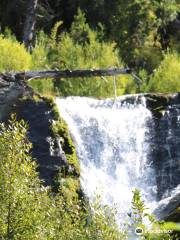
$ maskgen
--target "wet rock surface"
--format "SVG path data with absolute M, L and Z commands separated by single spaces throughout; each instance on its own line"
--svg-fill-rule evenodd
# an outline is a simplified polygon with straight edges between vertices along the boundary
M 39 166 L 38 169 L 39 170 L 41 179 L 43 179 L 45 185 L 52 185 L 54 177 L 59 171 L 59 167 L 66 164 L 66 158 L 64 153 L 60 147 L 59 142 L 58 144 L 58 139 L 54 139 L 52 136 L 51 125 L 55 118 L 53 111 L 50 107 L 45 101 L 41 100 L 36 102 L 30 99 L 27 99 L 21 103 L 17 104 L 16 111 L 18 114 L 18 119 L 24 119 L 28 123 L 29 127 L 28 133 L 28 137 L 30 141 L 33 145 L 32 152 L 32 156 L 36 159 Z
M 153 142 L 152 156 L 156 172 L 156 176 L 158 189 L 158 197 L 160 200 L 165 192 L 171 190 L 175 188 L 180 182 L 180 94 L 176 94 L 169 99 L 166 105 L 162 105 L 163 109 L 161 111 L 158 116 L 154 117 L 155 127 Z
M 151 142 L 149 143 L 151 146 L 151 150 L 148 156 L 150 162 L 152 161 L 155 169 L 156 175 L 157 187 L 158 193 L 157 197 L 159 201 L 163 196 L 167 192 L 172 190 L 180 184 L 180 93 L 174 94 L 147 94 L 129 95 L 123 100 L 132 104 L 137 103 L 143 102 L 143 99 L 145 99 L 145 103 L 147 108 L 152 112 L 153 118 L 153 124 L 150 122 L 149 127 L 151 130 Z
M 180 216 L 180 193 L 176 193 L 178 194 L 176 195 L 171 199 L 170 199 L 168 203 L 164 204 L 161 205 L 155 212 L 156 216 L 157 214 L 160 220 L 175 221 L 179 222 Z
M 16 81 L 16 80 L 12 78 L 11 82 L 8 77 L 8 75 L 2 74 L 0 74 L 0 121 L 2 121 L 8 114 L 11 110 L 14 103 L 17 102 L 18 98 L 24 94 L 25 94 L 27 87 L 22 84 L 21 83 L 20 81 Z

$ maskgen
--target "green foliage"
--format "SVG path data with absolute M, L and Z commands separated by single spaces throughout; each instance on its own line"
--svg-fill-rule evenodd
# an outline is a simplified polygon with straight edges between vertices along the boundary
M 23 121 L 17 122 L 13 115 L 7 127 L 3 124 L 0 124 L 0 155 L 1 159 L 0 164 L 0 221 L 0 233 L 1 239 L 28 239 L 39 239 L 44 239 L 46 233 L 44 229 L 45 224 L 44 220 L 46 217 L 46 211 L 49 204 L 49 199 L 47 193 L 47 189 L 41 187 L 37 172 L 36 171 L 36 163 L 32 159 L 29 153 L 31 146 L 26 137 L 27 126 Z
M 161 27 L 165 27 L 168 23 L 173 21 L 177 16 L 179 11 L 179 5 L 177 0 L 163 0 L 161 1 L 154 1 L 154 5 L 156 6 L 156 12 L 158 19 L 158 23 Z
M 147 88 L 149 81 L 149 76 L 146 70 L 145 69 L 141 69 L 138 74 L 141 80 L 140 85 L 140 92 L 147 92 Z
M 141 238 L 139 239 L 150 240 L 160 240 L 165 239 L 163 240 L 179 239 L 173 234 L 173 230 L 179 231 L 179 227 L 178 224 L 174 223 L 169 223 L 156 221 L 154 215 L 147 213 L 147 209 L 145 206 L 144 202 L 141 197 L 140 191 L 136 188 L 133 192 L 132 207 L 131 221 L 132 220 L 131 228 L 134 232 L 135 234 L 135 229 L 141 229 L 142 233 L 140 234 Z M 145 225 L 145 222 L 146 219 L 148 219 L 149 225 L 148 227 L 147 225 L 147 221 Z M 170 230 L 171 234 L 170 235 L 168 230 Z
M 29 53 L 27 53 L 23 45 L 21 44 L 17 41 L 15 41 L 14 37 L 12 38 L 4 38 L 3 35 L 0 35 L 0 72 L 15 71 L 19 71 L 26 70 L 30 69 L 31 65 L 31 57 Z
M 30 69 L 33 70 L 43 70 L 48 69 L 48 61 L 47 57 L 48 51 L 45 47 L 46 46 L 49 39 L 48 38 L 46 34 L 45 35 L 43 31 L 40 31 L 37 35 L 36 40 L 36 44 L 32 52 L 31 57 L 31 65 Z M 46 96 L 53 95 L 54 93 L 54 87 L 52 79 L 34 79 L 27 83 L 34 89 L 34 91 L 42 94 L 43 95 L 48 95 Z
M 56 42 L 58 39 L 57 40 L 58 35 L 58 31 L 59 27 L 64 23 L 61 21 L 57 22 L 56 23 L 52 29 L 51 32 L 51 37 L 50 35 L 51 40 L 50 38 L 51 42 L 50 42 L 52 45 L 53 48 L 55 44 L 56 46 Z
M 48 61 L 48 55 L 49 51 L 47 47 L 48 43 L 50 44 L 50 41 L 47 35 L 42 31 L 41 31 L 37 34 L 36 39 L 36 44 L 32 52 L 32 67 L 31 65 L 32 70 L 42 70 L 49 69 L 50 67 Z M 36 92 L 46 96 L 50 96 L 55 95 L 54 84 L 52 79 L 34 79 L 29 82 L 29 84 L 35 91 Z
M 116 64 L 118 59 L 113 53 L 113 45 L 103 43 L 99 43 L 94 40 L 87 44 L 83 47 L 78 44 L 75 44 L 71 38 L 67 35 L 62 38 L 59 48 L 59 52 L 61 53 L 61 58 L 66 64 L 66 68 L 71 69 L 90 69 L 103 68 L 117 65 Z M 74 79 L 63 79 L 58 82 L 56 86 L 58 90 L 61 95 L 77 95 L 81 96 L 83 95 L 100 97 L 105 96 L 113 95 L 113 82 L 112 78 L 109 78 L 105 81 L 99 78 L 76 78 Z
M 40 70 L 47 69 L 48 67 L 48 57 L 47 59 L 48 49 L 46 47 L 47 43 L 48 45 L 49 40 L 48 36 L 42 31 L 41 31 L 37 33 L 35 46 L 32 52 L 32 69 L 35 70 Z
M 119 15 L 116 21 L 112 27 L 113 31 L 113 35 L 114 35 L 120 49 L 120 52 L 124 60 L 130 65 L 135 66 L 146 67 L 150 71 L 157 66 L 161 57 L 160 46 L 159 42 L 157 37 L 155 43 L 154 41 L 156 33 L 156 23 L 157 19 L 154 11 L 154 7 L 152 1 L 140 0 L 134 0 L 128 3 L 120 1 Z M 121 29 L 120 32 L 116 30 Z
M 171 1 L 167 0 L 161 1 L 154 1 L 134 0 L 127 3 L 121 0 L 117 2 L 112 1 L 112 6 L 109 17 L 110 21 L 106 24 L 111 24 L 111 39 L 115 39 L 116 43 L 104 41 L 102 35 L 99 39 L 99 33 L 91 29 L 89 25 L 86 21 L 85 15 L 79 8 L 70 29 L 69 33 L 65 32 L 59 35 L 58 30 L 61 26 L 63 22 L 57 22 L 52 30 L 51 36 L 49 42 L 45 35 L 37 38 L 42 44 L 37 44 L 32 55 L 35 69 L 41 68 L 66 69 L 87 69 L 104 68 L 123 65 L 119 59 L 117 45 L 124 61 L 136 68 L 140 67 L 139 74 L 143 81 L 138 88 L 133 78 L 128 76 L 121 76 L 116 78 L 116 89 L 117 95 L 140 92 L 153 91 L 170 92 L 179 91 L 179 86 L 177 81 L 179 72 L 175 69 L 178 64 L 177 60 L 173 63 L 170 59 L 171 64 L 165 67 L 167 60 L 163 60 L 162 49 L 168 46 L 173 48 L 173 44 L 174 38 L 167 38 L 166 27 L 177 17 L 178 11 L 178 5 L 176 1 Z M 48 94 L 64 96 L 70 95 L 104 97 L 113 97 L 115 91 L 112 77 L 100 78 L 94 78 L 56 79 L 55 84 L 50 80 L 46 81 L 40 80 L 32 82 L 32 86 L 40 93 L 46 94 L 46 88 Z M 96 5 L 96 10 L 90 5 L 93 11 L 100 9 L 109 10 L 108 4 L 98 2 Z M 157 69 L 151 77 L 150 82 L 148 74 L 154 69 Z M 170 68 L 173 69 L 171 79 L 169 79 L 171 72 Z M 116 18 L 111 17 L 114 11 Z M 176 48 L 177 43 L 174 43 L 174 48 Z M 86 6 L 82 4 L 83 8 Z M 158 68 L 159 64 L 162 65 Z
M 69 31 L 72 24 L 75 31 L 71 35 L 71 37 L 76 39 L 79 43 L 87 42 L 89 37 L 87 33 L 90 25 L 90 27 L 97 30 L 99 25 L 103 26 L 103 30 L 104 34 L 103 39 L 115 41 L 116 42 L 121 53 L 121 58 L 129 65 L 131 64 L 136 67 L 144 67 L 151 72 L 159 63 L 162 57 L 162 49 L 165 50 L 169 47 L 173 49 L 179 50 L 179 46 L 178 42 L 179 36 L 179 0 L 134 0 L 130 1 L 118 0 L 104 1 L 90 0 L 67 0 L 65 3 L 61 0 L 48 0 L 44 1 L 40 1 L 38 5 L 36 23 L 37 32 L 42 30 L 49 34 L 52 27 L 59 18 L 63 21 L 62 31 L 65 29 Z M 16 35 L 18 39 L 22 39 L 22 24 L 24 21 L 24 15 L 27 5 L 25 0 L 14 0 L 14 2 L 1 0 L 0 13 L 0 20 L 3 32 L 7 25 Z M 86 14 L 88 25 L 84 22 L 84 16 L 79 9 L 80 7 Z
M 58 28 L 62 23 L 60 22 L 53 28 L 50 40 L 47 40 L 47 36 L 43 34 L 39 34 L 39 41 L 37 38 L 37 44 L 33 51 L 32 56 L 34 65 L 34 69 L 44 68 L 57 69 L 90 69 L 116 67 L 122 65 L 119 60 L 117 50 L 115 50 L 115 43 L 105 42 L 98 40 L 98 33 L 92 30 L 85 21 L 84 14 L 79 10 L 79 16 L 76 16 L 76 20 L 73 24 L 70 33 L 63 33 L 59 35 L 57 34 Z M 102 78 L 96 77 L 91 78 L 57 79 L 53 81 L 49 79 L 35 80 L 31 81 L 30 84 L 36 91 L 44 95 L 53 95 L 57 94 L 63 96 L 71 95 L 105 97 L 110 97 L 114 96 L 114 84 L 113 77 Z M 128 76 L 117 76 L 116 81 L 117 95 L 121 95 L 127 93 L 136 93 L 136 85 L 133 79 Z
M 55 93 L 54 84 L 52 79 L 33 79 L 35 80 L 31 80 L 28 84 L 32 87 L 34 91 L 43 95 L 44 96 L 51 96 L 55 95 Z
M 122 65 L 119 60 L 118 52 L 115 49 L 115 43 L 105 42 L 98 39 L 99 36 L 97 32 L 92 30 L 86 22 L 85 15 L 79 10 L 71 27 L 70 33 L 65 32 L 59 35 L 58 34 L 58 30 L 62 23 L 61 21 L 54 25 L 49 41 L 44 33 L 40 33 L 37 37 L 37 44 L 32 53 L 33 65 L 34 69 L 42 68 L 59 69 L 90 69 L 114 67 Z M 47 83 L 43 80 L 34 80 L 31 85 L 38 92 L 45 94 L 46 90 L 53 94 L 57 93 L 64 96 L 71 95 L 83 95 L 101 97 L 114 96 L 114 90 L 113 79 L 109 77 L 107 79 L 95 78 L 55 79 L 54 89 L 52 86 L 52 82 Z M 126 87 L 127 83 L 131 82 L 130 78 L 125 77 L 121 78 L 117 77 L 117 90 L 118 94 L 122 94 L 126 92 Z
M 158 69 L 156 69 L 151 77 L 149 82 L 148 89 L 149 91 L 167 93 L 171 93 L 180 91 L 180 56 L 176 53 L 169 53 L 165 55 L 164 59 L 160 65 Z
M 80 186 L 80 182 L 78 178 L 73 176 L 63 176 L 63 171 L 61 171 L 61 173 L 59 177 L 60 178 L 56 180 L 59 181 L 55 184 L 58 184 L 59 190 L 64 198 L 66 202 L 68 202 L 72 201 L 77 202 L 79 198 Z
M 133 192 L 132 206 L 134 217 L 133 219 L 136 224 L 138 224 L 142 223 L 143 217 L 144 217 L 145 205 L 143 201 L 141 199 L 140 191 L 137 189 L 136 188 Z
M 87 230 L 86 231 L 86 235 L 85 235 L 87 239 L 93 239 L 97 240 L 101 239 L 106 240 L 112 239 L 113 240 L 123 240 L 127 239 L 127 233 L 119 230 L 119 226 L 116 222 L 116 212 L 115 208 L 112 208 L 106 205 L 101 205 L 100 203 L 101 199 L 98 195 L 92 204 L 91 207 L 92 214 L 87 216 L 86 222 L 86 226 Z
M 92 30 L 91 30 L 89 26 L 86 22 L 85 14 L 79 9 L 77 14 L 74 18 L 74 22 L 72 23 L 71 30 L 71 34 L 70 34 L 72 39 L 73 39 L 75 43 L 78 43 L 84 45 L 86 43 L 90 42 L 90 38 Z
M 119 0 L 112 3 L 113 7 L 108 18 L 110 18 L 109 24 L 110 24 L 108 31 L 111 39 L 115 40 L 117 42 L 121 57 L 127 64 L 136 68 L 144 68 L 150 72 L 157 67 L 160 62 L 162 58 L 162 49 L 166 49 L 169 47 L 173 47 L 169 41 L 172 34 L 168 28 L 169 24 L 176 19 L 178 15 L 179 7 L 177 1 L 171 1 L 167 0 L 161 1 L 155 0 L 151 1 L 149 0 L 139 0 L 127 1 Z
M 52 68 L 57 68 L 59 69 L 66 68 L 71 70 L 76 69 L 88 69 L 105 68 L 118 66 L 122 65 L 119 60 L 118 54 L 115 48 L 115 43 L 105 42 L 99 40 L 97 32 L 90 29 L 90 28 L 86 21 L 84 14 L 79 10 L 77 15 L 72 25 L 70 33 L 64 33 L 59 36 L 59 41 L 54 43 L 53 46 L 55 46 L 51 51 L 50 57 L 49 61 L 50 61 Z M 113 96 L 114 92 L 113 80 L 112 78 L 108 78 L 104 80 L 100 78 L 77 78 L 73 79 L 61 79 L 56 81 L 55 86 L 60 95 L 83 95 L 101 97 Z M 119 83 L 120 81 L 118 77 L 117 84 L 117 88 L 119 89 L 121 85 Z M 124 93 L 122 89 L 120 90 Z

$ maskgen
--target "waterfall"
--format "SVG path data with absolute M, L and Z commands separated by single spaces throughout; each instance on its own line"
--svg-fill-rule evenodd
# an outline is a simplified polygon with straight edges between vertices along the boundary
M 57 99 L 56 102 L 62 117 L 64 118 L 68 125 L 76 147 L 81 169 L 81 186 L 91 203 L 97 195 L 101 195 L 102 204 L 107 204 L 111 206 L 115 205 L 118 211 L 118 220 L 124 219 L 131 207 L 132 195 L 132 190 L 136 188 L 140 189 L 144 199 L 147 205 L 155 201 L 156 197 L 156 184 L 155 175 L 151 160 L 149 159 L 150 145 L 153 122 L 151 112 L 146 108 L 144 96 L 140 101 L 135 101 L 132 103 L 127 103 L 124 97 L 119 97 L 115 100 L 110 99 L 102 100 L 96 100 L 91 98 L 81 97 L 69 97 L 65 99 Z

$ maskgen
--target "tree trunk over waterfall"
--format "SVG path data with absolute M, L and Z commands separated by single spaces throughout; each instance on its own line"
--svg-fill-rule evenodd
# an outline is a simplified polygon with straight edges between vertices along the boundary
M 16 79 L 25 80 L 37 79 L 44 78 L 55 78 L 53 79 L 62 78 L 73 78 L 82 77 L 80 78 L 90 77 L 101 76 L 99 77 L 108 76 L 113 76 L 123 74 L 127 74 L 131 73 L 131 70 L 128 68 L 110 68 L 108 69 L 102 69 L 82 70 L 54 70 L 36 71 L 32 71 L 15 73 L 12 75 L 14 75 Z
M 23 41 L 25 45 L 26 49 L 27 48 L 30 52 L 32 48 L 32 42 L 34 34 L 36 18 L 36 12 L 38 0 L 27 0 L 26 14 L 25 23 L 24 21 L 23 37 Z

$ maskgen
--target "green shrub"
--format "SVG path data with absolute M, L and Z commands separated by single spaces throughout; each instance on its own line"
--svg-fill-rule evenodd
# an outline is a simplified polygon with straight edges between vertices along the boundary
M 55 95 L 54 85 L 53 80 L 48 78 L 49 79 L 35 79 L 31 80 L 28 84 L 33 88 L 35 92 L 39 93 L 45 96 L 50 96 Z
M 18 71 L 27 70 L 31 68 L 31 55 L 25 50 L 24 46 L 17 41 L 16 42 L 14 38 L 4 38 L 3 35 L 0 35 L 0 72 L 14 71 Z
M 67 69 L 71 70 L 78 69 L 93 69 L 102 68 L 119 67 L 123 65 L 119 59 L 119 55 L 116 49 L 115 43 L 102 41 L 99 37 L 98 32 L 92 30 L 86 22 L 84 14 L 79 10 L 77 15 L 74 20 L 69 33 L 65 32 L 59 35 L 58 34 L 58 28 L 61 26 L 62 22 L 57 22 L 52 30 L 51 35 L 48 40 L 46 36 L 41 33 L 38 37 L 36 46 L 32 53 L 33 63 L 34 64 L 33 69 L 43 68 L 58 69 Z M 55 92 L 62 96 L 73 95 L 85 96 L 106 97 L 114 96 L 114 84 L 113 77 L 99 78 L 101 77 L 94 77 L 90 78 L 86 78 L 56 79 L 55 84 Z M 121 95 L 127 92 L 131 91 L 132 81 L 130 77 L 121 76 L 116 78 L 117 90 L 117 94 Z M 48 84 L 46 85 L 45 81 L 40 80 L 33 82 L 32 86 L 41 93 L 43 93 L 47 87 L 48 90 Z M 133 92 L 135 87 L 133 84 Z
M 180 55 L 179 55 L 176 53 L 169 53 L 165 55 L 164 59 L 161 63 L 159 67 L 154 73 L 151 77 L 149 82 L 148 89 L 149 91 L 167 93 L 171 93 L 180 91 Z
M 124 231 L 120 231 L 119 227 L 116 221 L 116 216 L 117 212 L 116 209 L 107 205 L 102 205 L 100 196 L 97 196 L 94 200 L 94 201 L 91 205 L 92 210 L 90 211 L 94 212 L 91 215 L 89 214 L 87 219 L 89 219 L 89 221 L 87 221 L 87 229 L 85 233 L 86 233 L 86 239 L 93 239 L 97 240 L 101 239 L 106 240 L 112 239 L 113 240 L 123 240 L 127 239 L 127 233 L 124 229 Z
M 0 176 L 0 239 L 13 239 L 17 240 L 22 239 L 45 239 L 46 231 L 49 231 L 45 221 L 51 210 L 50 203 L 50 199 L 48 195 L 48 189 L 41 186 L 41 182 L 38 177 L 38 173 L 36 171 L 37 165 L 32 159 L 29 153 L 32 145 L 27 139 L 26 134 L 27 130 L 27 126 L 24 121 L 17 122 L 14 116 L 13 116 L 8 125 L 0 124 Z
M 36 43 L 34 48 L 32 52 L 32 69 L 35 70 L 44 70 L 49 68 L 48 65 L 48 47 L 47 47 L 49 39 L 47 35 L 42 31 L 41 31 L 37 33 L 36 39 Z
M 105 68 L 118 66 L 120 65 L 117 52 L 114 49 L 115 45 L 112 43 L 99 42 L 96 38 L 96 32 L 91 32 L 89 43 L 85 43 L 84 45 L 80 45 L 79 43 L 75 43 L 69 34 L 63 34 L 59 43 L 57 47 L 59 56 L 59 61 L 56 61 L 56 67 L 60 68 L 66 68 L 71 70 L 76 69 L 88 69 Z M 81 78 L 65 79 L 61 79 L 56 81 L 56 87 L 61 95 L 81 95 L 101 97 L 112 96 L 114 92 L 113 85 L 113 77 L 108 77 L 104 80 L 101 78 L 95 77 L 90 78 Z
M 116 52 L 114 43 L 99 42 L 97 32 L 91 30 L 89 26 L 86 22 L 84 14 L 80 10 L 77 16 L 75 16 L 75 20 L 72 25 L 70 33 L 64 33 L 60 35 L 56 44 L 53 44 L 53 51 L 50 57 L 49 61 L 52 67 L 53 68 L 74 70 L 75 69 L 87 69 L 106 68 L 120 65 L 117 50 Z M 113 95 L 113 83 L 112 78 L 107 78 L 107 81 L 106 81 L 96 77 L 92 78 L 84 78 L 62 79 L 56 81 L 56 88 L 60 95 L 79 95 L 96 96 L 96 97 Z

